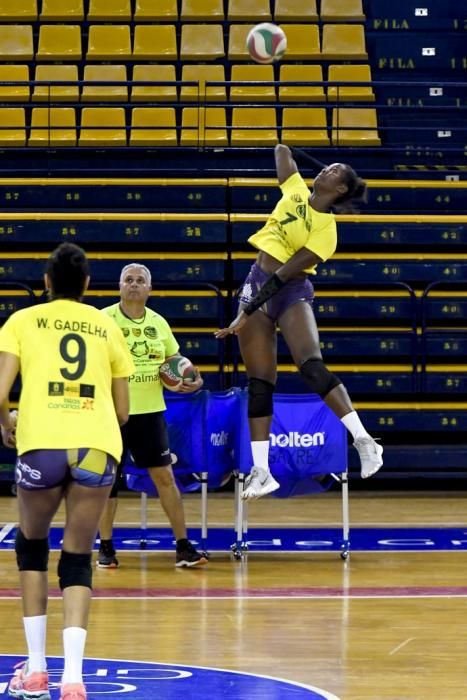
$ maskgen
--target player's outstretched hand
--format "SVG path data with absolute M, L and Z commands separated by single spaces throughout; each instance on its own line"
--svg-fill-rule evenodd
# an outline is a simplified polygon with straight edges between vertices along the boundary
M 249 317 L 242 310 L 228 327 L 219 330 L 214 333 L 215 337 L 219 339 L 225 338 L 228 335 L 233 334 L 237 335 L 247 322 Z
M 202 388 L 204 381 L 200 374 L 199 370 L 195 366 L 195 378 L 192 380 L 184 380 L 178 391 L 180 393 L 192 393 Z

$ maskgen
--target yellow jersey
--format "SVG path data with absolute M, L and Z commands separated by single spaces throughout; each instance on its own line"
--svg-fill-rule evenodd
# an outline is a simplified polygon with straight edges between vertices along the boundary
M 159 375 L 159 368 L 166 358 L 178 353 L 179 347 L 167 321 L 158 313 L 147 307 L 142 319 L 131 319 L 122 312 L 118 302 L 101 310 L 115 320 L 125 339 L 135 365 L 135 371 L 130 377 L 130 415 L 163 411 L 166 407 L 162 386 Z
M 328 259 L 334 254 L 337 244 L 337 234 L 335 218 L 332 213 L 324 213 L 316 211 L 310 206 L 309 198 L 311 194 L 307 185 L 299 173 L 293 173 L 281 186 L 282 196 L 263 227 L 249 238 L 248 242 L 258 249 L 267 253 L 284 264 L 301 248 L 306 248 L 320 257 L 324 261 Z M 304 271 L 316 275 L 316 264 Z
M 112 378 L 129 377 L 134 371 L 134 365 L 121 333 L 113 321 L 91 306 L 69 299 L 58 299 L 15 312 L 0 330 L 0 350 L 19 357 L 22 386 L 19 404 L 17 431 L 17 450 L 19 455 L 34 449 L 68 449 L 84 447 L 97 449 L 109 454 L 119 461 L 122 453 L 121 433 L 112 397 Z

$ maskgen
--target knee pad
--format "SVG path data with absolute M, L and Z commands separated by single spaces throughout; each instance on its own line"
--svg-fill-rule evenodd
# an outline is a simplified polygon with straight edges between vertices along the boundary
M 62 551 L 58 564 L 57 571 L 59 579 L 59 583 L 61 590 L 71 586 L 83 586 L 92 589 L 92 577 L 91 554 L 79 554 Z
M 274 385 L 267 381 L 253 377 L 248 379 L 248 417 L 254 418 L 272 416 L 273 412 L 273 401 Z
M 15 548 L 18 567 L 19 571 L 48 571 L 49 545 L 48 538 L 38 539 L 27 539 L 18 527 L 15 540 Z
M 305 361 L 300 368 L 300 372 L 312 392 L 319 395 L 323 398 L 333 389 L 342 383 L 340 379 L 326 368 L 322 359 L 316 359 L 312 358 Z

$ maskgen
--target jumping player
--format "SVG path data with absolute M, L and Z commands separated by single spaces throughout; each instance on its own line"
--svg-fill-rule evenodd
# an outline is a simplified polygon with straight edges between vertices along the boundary
M 268 468 L 269 434 L 273 410 L 273 394 L 277 375 L 276 326 L 280 328 L 295 363 L 311 392 L 318 394 L 340 419 L 351 434 L 361 462 L 361 474 L 364 479 L 381 469 L 383 448 L 366 431 L 340 379 L 326 368 L 321 354 L 318 331 L 312 307 L 314 291 L 307 274 L 316 274 L 316 266 L 330 258 L 335 252 L 337 241 L 336 223 L 332 209 L 350 204 L 352 200 L 365 198 L 366 185 L 348 164 L 336 163 L 323 168 L 314 180 L 312 193 L 299 173 L 291 151 L 287 146 L 280 144 L 275 147 L 276 170 L 282 196 L 263 228 L 250 237 L 249 242 L 260 251 L 239 293 L 239 313 L 230 326 L 214 333 L 218 339 L 231 334 L 238 335 L 241 354 L 248 374 L 248 414 L 254 467 L 245 481 L 244 499 L 255 499 L 272 492 L 279 487 Z
M 16 476 L 19 523 L 15 545 L 23 602 L 23 619 L 29 658 L 16 672 L 9 685 L 9 695 L 16 698 L 50 700 L 45 653 L 46 636 L 49 544 L 48 537 L 51 522 L 61 502 L 65 500 L 66 520 L 58 569 L 59 584 L 63 595 L 63 628 L 64 668 L 61 686 L 61 700 L 86 700 L 82 669 L 92 585 L 91 553 L 99 521 L 113 483 L 122 448 L 119 424 L 127 421 L 129 408 L 128 378 L 134 371 L 133 363 L 121 333 L 112 320 L 80 300 L 89 282 L 88 262 L 83 250 L 74 244 L 64 243 L 53 252 L 47 262 L 45 279 L 50 301 L 14 313 L 0 331 L 0 425 L 4 444 L 17 448 Z M 15 419 L 8 410 L 9 393 L 19 371 L 22 382 L 16 433 Z

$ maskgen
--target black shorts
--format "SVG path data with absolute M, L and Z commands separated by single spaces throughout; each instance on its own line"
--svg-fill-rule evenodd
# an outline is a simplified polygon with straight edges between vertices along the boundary
M 116 479 L 110 497 L 117 495 L 120 480 L 122 475 L 123 467 L 130 453 L 136 467 L 143 469 L 154 467 L 163 467 L 171 465 L 171 457 L 168 436 L 167 425 L 163 411 L 150 413 L 130 415 L 128 422 L 121 428 L 123 447 L 122 460 L 118 466 Z

